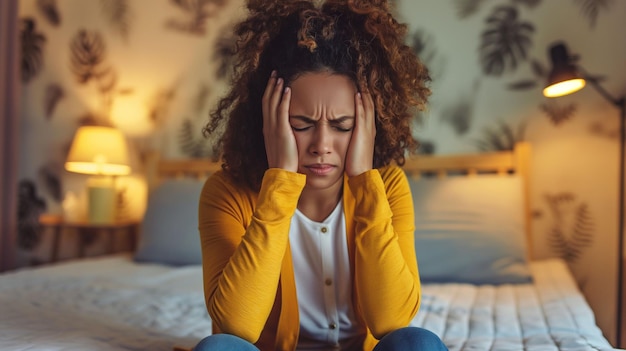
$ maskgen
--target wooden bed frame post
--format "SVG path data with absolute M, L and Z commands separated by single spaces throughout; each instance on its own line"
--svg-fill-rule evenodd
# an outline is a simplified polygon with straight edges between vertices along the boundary
M 531 187 L 531 153 L 532 151 L 530 143 L 526 142 L 520 142 L 515 145 L 514 152 L 514 162 L 516 165 L 516 171 L 522 179 L 523 185 L 524 215 L 526 235 L 527 242 L 528 258 L 532 259 L 534 256 L 533 240 L 532 229 L 532 220 L 531 197 L 530 191 Z

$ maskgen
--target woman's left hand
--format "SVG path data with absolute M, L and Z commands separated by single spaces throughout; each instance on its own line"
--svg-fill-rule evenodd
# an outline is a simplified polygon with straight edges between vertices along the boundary
M 346 156 L 346 172 L 349 177 L 355 176 L 363 173 L 373 168 L 374 147 L 376 131 L 375 122 L 375 109 L 372 97 L 369 93 L 359 93 L 355 94 L 355 103 L 356 111 L 355 124 Z

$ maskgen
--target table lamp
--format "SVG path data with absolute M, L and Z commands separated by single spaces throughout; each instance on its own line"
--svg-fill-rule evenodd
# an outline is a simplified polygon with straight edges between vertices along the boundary
M 624 261 L 625 257 L 624 248 L 624 234 L 625 186 L 625 172 L 626 138 L 626 96 L 616 98 L 610 94 L 599 84 L 598 80 L 591 77 L 576 63 L 578 57 L 569 54 L 567 48 L 563 42 L 556 42 L 550 48 L 550 53 L 552 65 L 547 84 L 542 94 L 547 97 L 557 97 L 573 93 L 583 88 L 588 82 L 608 101 L 620 110 L 619 128 L 620 142 L 619 165 L 619 214 L 618 235 L 617 304 L 616 335 L 618 346 L 623 346 L 626 341 L 622 332 L 623 315 L 625 314 L 623 301 L 624 277 Z
M 118 130 L 112 127 L 94 126 L 82 126 L 76 131 L 65 165 L 66 170 L 71 172 L 94 175 L 87 180 L 88 214 L 88 222 L 95 224 L 110 224 L 115 221 L 116 199 L 115 176 L 126 175 L 130 173 L 127 144 L 124 135 Z

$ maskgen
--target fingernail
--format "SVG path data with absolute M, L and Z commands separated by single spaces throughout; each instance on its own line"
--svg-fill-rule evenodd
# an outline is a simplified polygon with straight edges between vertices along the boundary
M 283 79 L 281 78 L 279 78 L 277 82 L 277 84 L 282 84 L 283 83 Z
M 277 72 L 278 71 L 274 70 L 271 72 L 271 77 L 274 78 L 277 76 Z
M 285 87 L 284 92 L 285 93 L 289 93 L 290 91 L 290 87 Z
M 360 100 L 362 97 L 360 92 L 357 92 L 357 95 Z

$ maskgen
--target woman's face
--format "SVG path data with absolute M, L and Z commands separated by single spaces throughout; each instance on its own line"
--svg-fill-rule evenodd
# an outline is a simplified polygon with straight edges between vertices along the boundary
M 289 110 L 289 119 L 295 138 L 298 150 L 298 172 L 307 175 L 307 188 L 324 189 L 341 184 L 345 167 L 345 161 L 355 122 L 355 95 L 357 91 L 356 87 L 352 80 L 346 76 L 333 74 L 326 72 L 307 73 L 296 78 L 290 85 L 292 92 Z

